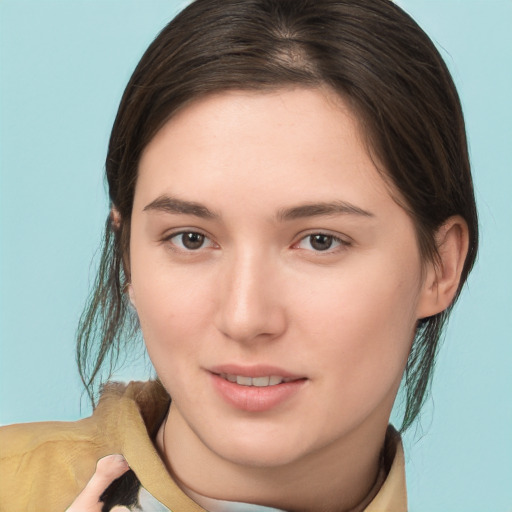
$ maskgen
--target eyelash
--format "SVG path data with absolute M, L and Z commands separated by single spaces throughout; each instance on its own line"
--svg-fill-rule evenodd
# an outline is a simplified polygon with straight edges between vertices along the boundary
M 312 232 L 302 237 L 295 245 L 293 246 L 299 248 L 298 245 L 308 240 L 311 247 L 312 237 L 324 237 L 328 238 L 331 243 L 337 244 L 337 246 L 333 248 L 330 246 L 324 250 L 316 250 L 313 248 L 312 252 L 319 255 L 324 254 L 331 254 L 336 253 L 351 245 L 351 243 L 339 237 L 329 233 L 321 232 Z
M 181 231 L 173 233 L 165 238 L 164 238 L 163 242 L 167 242 L 171 244 L 173 250 L 185 253 L 193 253 L 197 252 L 201 249 L 205 249 L 204 242 L 209 241 L 211 246 L 217 245 L 205 234 L 199 231 L 188 230 L 190 231 Z M 309 239 L 311 244 L 312 237 L 327 237 L 331 243 L 337 244 L 334 249 L 330 246 L 324 250 L 312 249 L 311 252 L 319 254 L 332 254 L 340 251 L 347 247 L 351 246 L 350 242 L 332 234 L 319 231 L 320 232 L 312 232 L 301 237 L 300 240 L 292 245 L 293 248 L 308 250 L 309 249 L 300 248 L 299 245 Z M 177 246 L 173 239 L 184 236 L 185 235 L 197 235 L 203 238 L 203 243 L 195 249 L 191 249 L 184 246 L 182 241 L 181 243 L 181 247 Z
M 204 249 L 203 244 L 196 249 L 190 249 L 182 245 L 182 247 L 177 247 L 173 240 L 178 237 L 182 237 L 185 235 L 198 235 L 204 239 L 204 241 L 210 241 L 211 245 L 215 245 L 213 241 L 209 237 L 203 233 L 199 231 L 187 230 L 189 231 L 182 231 L 173 233 L 166 237 L 163 241 L 168 242 L 172 245 L 174 250 L 186 253 L 192 253 L 196 252 L 200 249 Z

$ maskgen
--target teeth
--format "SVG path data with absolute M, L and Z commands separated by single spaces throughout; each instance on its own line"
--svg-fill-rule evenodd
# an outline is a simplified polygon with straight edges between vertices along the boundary
M 245 386 L 251 386 L 252 384 L 252 379 L 251 377 L 241 376 L 237 376 L 236 379 L 237 384 Z
M 280 376 L 271 376 L 255 377 L 253 378 L 245 376 L 241 376 L 230 374 L 222 374 L 221 377 L 222 377 L 230 382 L 235 383 L 235 382 L 239 385 L 247 386 L 264 387 L 277 385 L 283 382 L 288 382 L 294 379 L 289 378 L 285 378 Z
M 253 378 L 252 381 L 252 385 L 254 386 L 261 387 L 265 387 L 269 386 L 269 383 L 270 377 L 266 376 L 268 377 L 261 377 Z

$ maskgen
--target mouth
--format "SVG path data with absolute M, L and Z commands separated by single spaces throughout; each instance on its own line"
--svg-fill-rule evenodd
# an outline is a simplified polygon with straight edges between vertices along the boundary
M 225 373 L 215 374 L 230 382 L 243 386 L 266 387 L 280 385 L 278 384 L 300 380 L 299 378 L 286 377 L 275 375 L 268 376 L 252 377 L 241 375 L 231 374 Z
M 279 406 L 289 403 L 297 395 L 302 396 L 301 390 L 306 389 L 308 378 L 303 376 L 293 374 L 281 368 L 265 365 L 244 366 L 236 365 L 223 365 L 209 369 L 213 387 L 226 404 L 236 409 L 254 413 L 266 412 L 274 409 L 278 410 Z

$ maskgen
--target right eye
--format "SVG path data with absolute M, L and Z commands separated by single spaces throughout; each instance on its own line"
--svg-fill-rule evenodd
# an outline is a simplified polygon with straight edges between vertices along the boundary
M 203 248 L 208 247 L 213 247 L 214 243 L 207 237 L 203 234 L 199 232 L 189 231 L 182 232 L 176 233 L 166 239 L 173 244 L 177 249 L 184 251 L 196 251 Z

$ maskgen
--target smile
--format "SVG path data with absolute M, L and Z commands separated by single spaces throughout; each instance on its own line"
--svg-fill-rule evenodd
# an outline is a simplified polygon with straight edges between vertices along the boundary
M 285 370 L 274 366 L 258 365 L 252 367 L 233 365 L 223 365 L 209 370 L 212 386 L 225 403 L 236 409 L 254 413 L 266 412 L 278 407 L 282 404 L 287 403 L 296 395 L 301 395 L 301 390 L 306 389 L 309 379 L 299 375 L 295 375 Z
M 271 376 L 251 377 L 239 375 L 223 373 L 219 376 L 230 382 L 235 383 L 239 385 L 246 386 L 265 387 L 278 385 L 284 382 L 290 382 L 296 379 L 279 376 Z

